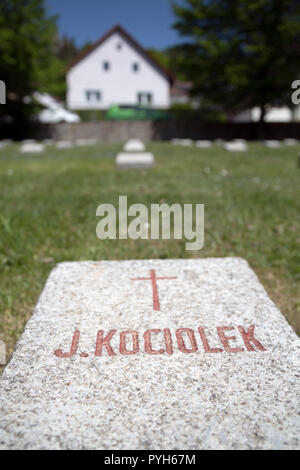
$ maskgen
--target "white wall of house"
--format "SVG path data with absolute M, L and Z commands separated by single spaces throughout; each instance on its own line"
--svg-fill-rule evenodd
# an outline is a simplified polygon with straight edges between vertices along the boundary
M 142 103 L 146 104 L 148 100 L 148 95 L 151 95 L 151 106 L 155 108 L 168 108 L 170 104 L 170 85 L 167 77 L 143 56 L 119 33 L 115 32 L 105 40 L 102 44 L 69 70 L 67 77 L 68 92 L 67 97 L 67 104 L 70 109 L 85 110 L 106 109 L 115 104 L 122 104 L 137 105 L 138 97 L 142 93 Z M 109 63 L 108 70 L 105 70 L 105 63 Z M 137 67 L 136 72 L 133 67 Z

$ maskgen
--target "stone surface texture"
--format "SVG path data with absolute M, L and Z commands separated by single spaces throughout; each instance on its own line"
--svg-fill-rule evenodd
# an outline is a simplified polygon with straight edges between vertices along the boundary
M 150 168 L 154 167 L 155 161 L 153 154 L 144 152 L 145 153 L 121 153 L 117 155 L 116 162 L 117 167 L 123 169 L 131 169 L 129 168 L 137 169 Z
M 61 263 L 53 270 L 13 355 L 0 380 L 0 449 L 285 449 L 299 449 L 299 339 L 270 299 L 247 263 L 239 258 L 216 259 L 161 260 Z M 128 355 L 120 354 L 120 333 L 130 330 L 137 332 L 139 340 L 139 353 Z M 180 350 L 175 334 L 183 328 L 194 331 L 198 349 L 187 354 Z M 239 324 L 246 329 L 255 324 L 255 336 L 266 350 L 247 350 L 238 329 Z M 104 346 L 101 356 L 94 357 L 97 332 L 102 330 L 105 336 L 114 329 L 115 333 L 110 343 L 115 355 L 110 356 Z M 231 348 L 241 348 L 241 352 L 226 352 L 216 332 L 217 327 L 235 328 L 226 332 L 226 337 L 235 336 L 230 342 Z M 75 330 L 80 333 L 77 351 L 70 357 L 57 357 L 54 352 L 59 349 L 68 353 Z M 152 347 L 154 351 L 163 350 L 161 354 L 147 354 L 144 342 L 144 332 L 154 329 L 161 331 L 152 333 Z M 197 331 L 201 326 L 205 332 L 210 348 L 217 348 L 223 352 L 207 353 Z M 154 290 L 150 278 L 151 273 L 158 277 L 175 279 L 157 279 L 157 295 L 159 303 L 154 310 Z M 173 352 L 167 351 L 162 333 L 167 328 L 171 333 Z M 182 334 L 187 348 L 191 347 L 186 335 Z M 128 350 L 134 348 L 129 340 Z

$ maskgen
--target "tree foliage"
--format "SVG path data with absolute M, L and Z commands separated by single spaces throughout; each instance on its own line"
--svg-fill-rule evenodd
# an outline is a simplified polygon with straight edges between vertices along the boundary
M 1 108 L 1 112 L 9 113 L 20 127 L 28 118 L 31 111 L 30 106 L 24 104 L 24 100 L 35 91 L 48 92 L 58 96 L 63 96 L 65 90 L 64 69 L 63 64 L 56 55 L 56 44 L 57 30 L 55 17 L 47 17 L 44 0 L 0 0 L 0 79 L 5 81 L 7 89 L 7 105 Z
M 204 96 L 225 110 L 238 111 L 257 106 L 261 108 L 261 120 L 263 121 L 268 105 L 291 104 L 291 82 L 300 75 L 300 0 L 187 0 L 182 4 L 174 4 L 173 7 L 177 20 L 174 26 L 186 41 L 177 47 L 177 65 L 194 84 L 193 94 Z

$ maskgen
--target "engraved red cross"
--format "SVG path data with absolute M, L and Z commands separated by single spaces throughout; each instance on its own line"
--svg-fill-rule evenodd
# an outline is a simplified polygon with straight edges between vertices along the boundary
M 153 296 L 153 306 L 154 310 L 159 311 L 160 311 L 160 305 L 159 301 L 158 292 L 157 280 L 168 280 L 177 279 L 177 277 L 156 277 L 155 269 L 151 269 L 150 272 L 150 277 L 148 278 L 135 278 L 130 280 L 135 281 L 146 281 L 150 280 L 152 284 Z

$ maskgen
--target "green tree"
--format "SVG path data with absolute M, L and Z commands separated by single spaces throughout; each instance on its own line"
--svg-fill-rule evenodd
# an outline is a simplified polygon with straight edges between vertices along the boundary
M 187 40 L 177 47 L 177 65 L 194 84 L 193 94 L 202 96 L 226 110 L 238 111 L 257 106 L 261 108 L 261 123 L 263 123 L 268 106 L 286 104 L 291 105 L 291 83 L 300 75 L 300 0 L 185 0 L 184 4 L 174 4 L 173 7 L 177 20 L 173 27 Z
M 32 95 L 33 91 L 48 92 L 58 96 L 64 96 L 65 86 L 63 64 L 55 55 L 57 31 L 55 17 L 47 18 L 44 0 L 0 0 L 0 79 L 5 81 L 7 89 L 7 105 L 1 107 L 0 112 L 11 116 L 18 129 L 22 128 L 29 119 L 32 112 L 32 106 L 24 104 L 24 99 Z
M 148 49 L 149 54 L 163 67 L 173 73 L 177 80 L 185 81 L 187 78 L 182 67 L 178 66 L 177 59 L 176 61 L 177 53 L 177 48 L 170 47 L 163 50 L 158 50 L 154 48 Z
M 59 37 L 57 40 L 57 50 L 56 54 L 59 59 L 65 64 L 67 65 L 72 62 L 79 52 L 77 47 L 73 38 L 70 38 L 65 35 L 66 36 Z
M 155 60 L 163 67 L 167 69 L 170 68 L 170 59 L 167 51 L 164 51 L 158 50 L 154 48 L 150 48 L 149 47 L 148 52 L 153 58 Z

